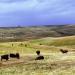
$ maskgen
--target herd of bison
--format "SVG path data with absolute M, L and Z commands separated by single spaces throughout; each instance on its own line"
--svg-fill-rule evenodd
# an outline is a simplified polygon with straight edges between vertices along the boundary
M 10 54 L 1 55 L 1 62 L 2 60 L 6 60 L 6 61 L 10 59 L 8 58 L 13 58 L 20 59 L 20 54 L 19 53 L 15 53 L 14 55 L 14 53 L 10 53 Z M 40 51 L 38 51 L 40 50 L 36 51 L 37 57 L 36 56 L 35 60 L 43 60 L 44 58 L 44 56 L 42 55 L 40 55 Z M 67 53 L 69 51 L 67 50 L 60 49 L 60 52 L 65 53 Z

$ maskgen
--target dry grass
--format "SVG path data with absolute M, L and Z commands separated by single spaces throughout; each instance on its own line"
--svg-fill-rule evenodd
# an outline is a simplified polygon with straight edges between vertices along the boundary
M 0 43 L 0 55 L 6 54 L 19 52 L 21 56 L 22 57 L 18 60 L 19 59 L 11 59 L 8 61 L 0 61 L 0 75 L 75 75 L 75 50 L 74 52 L 75 46 L 74 48 L 75 44 L 75 42 L 74 35 L 73 37 L 69 37 L 57 38 L 46 38 L 35 40 L 30 41 L 18 42 L 12 42 Z M 36 61 L 34 60 L 36 56 L 35 52 L 36 50 L 40 50 L 42 55 L 46 56 L 45 57 L 45 59 L 44 60 L 40 60 Z M 67 49 L 70 51 L 66 54 L 63 54 L 60 52 L 60 48 Z M 69 41 L 70 39 L 72 42 L 71 44 Z M 64 44 L 61 43 L 63 40 Z M 55 43 L 57 44 L 59 45 L 55 45 Z M 23 45 L 20 44 L 22 43 Z M 42 45 L 39 44 L 41 43 Z M 26 44 L 27 46 L 24 45 Z M 52 42 L 52 46 L 51 44 Z M 13 43 L 13 47 L 12 45 Z M 68 41 L 65 41 L 66 40 Z
M 5 61 L 1 62 L 2 66 L 1 64 L 0 71 L 0 75 L 17 75 L 15 74 L 22 75 L 67 75 L 69 72 L 69 75 L 73 74 L 74 75 L 75 73 L 75 69 L 74 71 L 75 67 L 75 56 L 71 53 L 70 53 L 66 55 L 67 54 L 55 53 L 53 54 L 52 52 L 51 54 L 45 55 L 45 59 L 43 60 L 39 60 L 35 61 L 35 59 L 34 61 L 35 55 L 27 56 L 23 57 L 19 60 L 15 59 L 12 59 L 6 62 Z

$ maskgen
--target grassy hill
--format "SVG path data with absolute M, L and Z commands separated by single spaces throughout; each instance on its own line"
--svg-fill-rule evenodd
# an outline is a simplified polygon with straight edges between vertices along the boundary
M 51 45 L 56 46 L 68 46 L 75 45 L 75 36 L 68 36 L 64 37 L 54 37 L 56 38 L 50 37 L 45 38 L 34 40 L 33 40 L 30 42 L 37 43 L 44 45 L 48 45 L 53 46 Z
M 10 27 L 0 28 L 0 56 L 5 54 L 16 53 L 18 52 L 20 55 L 20 59 L 12 58 L 11 58 L 7 61 L 5 60 L 1 61 L 0 59 L 0 75 L 75 75 L 75 25 L 65 25 L 57 26 L 53 25 L 55 26 L 40 26 L 36 27 L 38 26 L 26 27 Z M 44 55 L 44 60 L 35 60 L 36 56 L 37 58 L 36 51 L 39 50 L 41 51 L 41 55 Z M 63 49 L 67 49 L 68 51 L 68 53 L 64 54 L 60 52 L 61 47 Z
M 6 54 L 14 52 L 13 53 L 19 52 L 21 55 L 29 54 L 27 53 L 31 54 L 29 53 L 35 54 L 36 50 L 39 50 L 43 52 L 44 53 L 56 52 L 60 52 L 61 47 L 63 49 L 67 49 L 71 51 L 74 50 L 75 52 L 74 48 L 75 50 L 75 36 L 67 36 L 65 37 L 60 37 L 52 38 L 54 37 L 49 37 L 38 39 L 31 40 L 27 41 L 19 42 L 8 42 L 0 43 L 0 54 Z M 13 43 L 13 47 L 12 45 Z
M 17 42 L 0 42 L 0 55 L 6 54 L 19 52 L 21 57 L 19 60 L 15 58 L 10 58 L 9 61 L 0 61 L 0 75 L 75 75 L 75 36 L 66 36 L 64 37 L 45 37 L 38 39 L 33 39 L 25 41 Z M 45 59 L 43 60 L 34 60 L 36 57 L 36 50 L 40 50 L 42 55 L 44 55 Z M 63 49 L 68 49 L 69 52 L 66 54 L 62 54 L 60 51 L 61 47 Z M 13 43 L 13 47 L 12 45 Z
M 6 41 L 21 41 L 33 39 L 37 39 L 47 37 L 57 37 L 68 36 L 75 35 L 75 25 L 62 25 L 58 26 L 60 25 L 48 26 L 49 25 L 45 26 L 39 26 L 25 27 L 10 27 L 0 28 L 0 41 L 3 41 L 1 42 Z

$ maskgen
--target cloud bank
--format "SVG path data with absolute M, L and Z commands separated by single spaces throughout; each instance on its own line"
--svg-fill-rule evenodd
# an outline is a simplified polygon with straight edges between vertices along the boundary
M 75 1 L 73 0 L 0 0 L 0 26 L 9 26 L 24 25 L 43 25 L 58 24 L 74 24 L 75 22 L 75 9 L 74 11 L 75 7 Z

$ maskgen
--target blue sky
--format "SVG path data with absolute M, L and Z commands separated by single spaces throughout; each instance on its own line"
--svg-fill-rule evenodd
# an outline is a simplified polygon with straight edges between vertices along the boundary
M 75 24 L 75 1 L 73 0 L 0 0 L 0 26 L 14 26 L 23 25 L 21 26 L 28 25 L 45 25 L 60 24 Z

